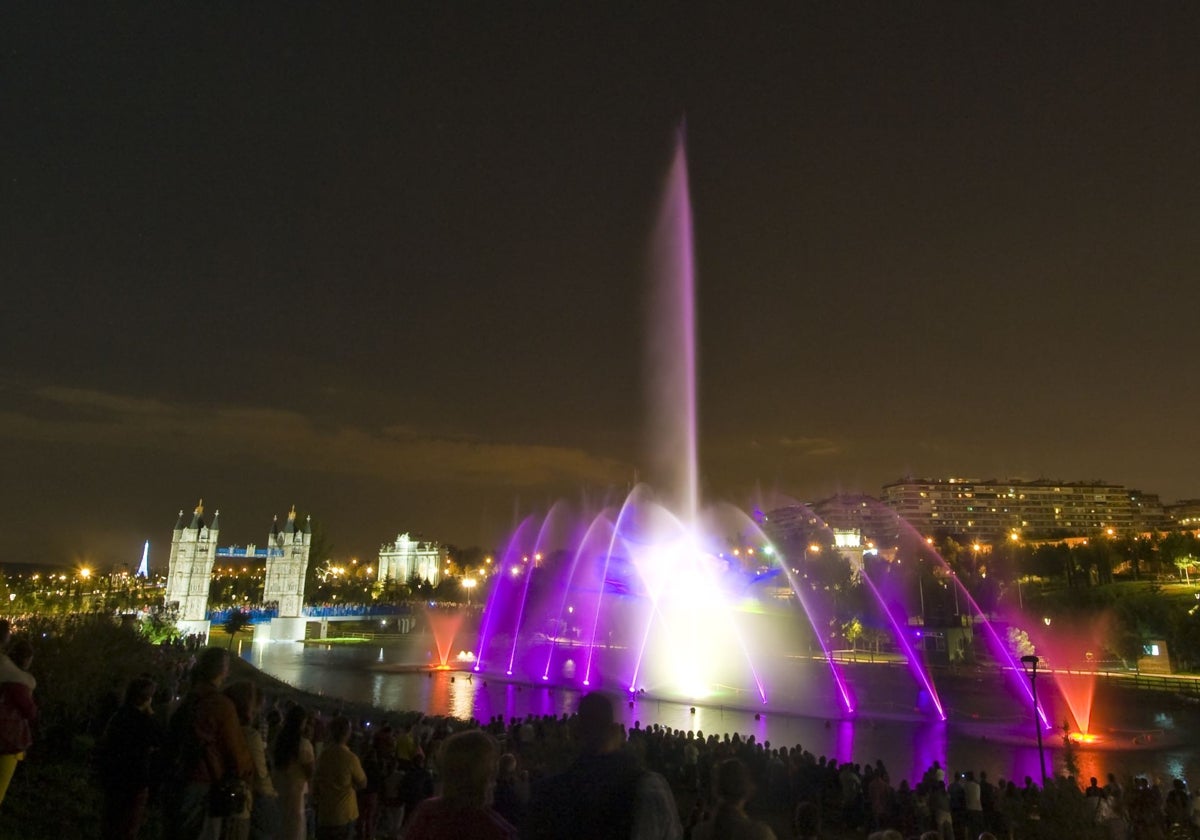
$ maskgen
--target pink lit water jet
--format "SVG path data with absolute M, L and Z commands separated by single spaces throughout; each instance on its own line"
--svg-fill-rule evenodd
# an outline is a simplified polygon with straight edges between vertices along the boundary
M 900 626 L 864 567 L 862 574 L 862 580 L 869 588 L 878 605 L 883 611 L 894 632 L 894 638 L 901 646 L 905 652 L 908 666 L 910 670 L 924 687 L 935 707 L 940 720 L 946 720 L 946 715 L 936 688 L 918 659 L 903 630 Z
M 653 274 L 647 331 L 648 457 L 654 471 L 651 483 L 667 490 L 666 504 L 686 523 L 694 523 L 699 510 L 696 378 L 695 273 L 692 214 L 684 136 L 681 128 L 678 134 L 654 234 L 651 258 Z
M 856 702 L 809 608 L 807 595 L 777 556 L 769 563 L 787 575 L 794 601 L 751 588 L 763 576 L 755 565 L 726 555 L 728 535 L 750 528 L 764 546 L 765 538 L 746 514 L 702 505 L 698 492 L 695 297 L 696 287 L 692 221 L 685 150 L 681 131 L 669 166 L 651 251 L 653 276 L 647 333 L 648 444 L 653 490 L 645 483 L 635 487 L 617 509 L 579 511 L 580 538 L 568 545 L 547 546 L 543 526 L 526 519 L 511 538 L 485 611 L 475 669 L 489 664 L 515 679 L 620 690 L 666 698 L 743 706 L 766 704 L 773 687 L 756 660 L 773 654 L 772 676 L 779 667 L 809 672 L 815 666 L 787 659 L 791 639 L 775 637 L 793 630 L 800 616 L 810 624 L 830 676 L 808 691 L 814 698 L 836 688 L 836 702 L 846 714 L 854 712 Z M 536 549 L 564 551 L 560 564 L 518 571 L 519 580 L 508 576 L 512 557 Z M 932 683 L 923 683 L 939 714 L 945 716 Z
M 1083 735 L 1090 735 L 1096 678 L 1094 666 L 1088 657 L 1089 653 L 1102 649 L 1104 616 L 1076 622 L 1061 616 L 1051 626 L 1041 619 L 1036 620 L 1022 616 L 1022 627 L 1026 629 L 1037 653 L 1043 658 L 1044 666 L 1067 706 L 1074 721 L 1074 729 Z
M 993 655 L 1002 664 L 1012 683 L 1023 697 L 1035 707 L 1037 715 L 1044 729 L 1053 728 L 1041 702 L 1034 703 L 1033 690 L 1022 668 L 1016 661 L 1006 645 L 1000 638 L 993 624 L 954 572 L 943 556 L 924 540 L 911 524 L 888 508 L 887 513 L 892 516 L 902 532 L 906 533 L 915 543 L 922 546 L 922 551 L 933 560 L 949 579 L 956 592 L 964 598 L 971 610 L 970 614 L 977 617 L 983 629 Z M 873 505 L 883 505 L 879 501 Z
M 429 608 L 425 612 L 435 643 L 439 668 L 448 668 L 448 661 L 453 648 L 453 641 L 462 624 L 464 616 L 459 611 L 444 610 Z
M 519 586 L 501 575 L 486 608 L 476 666 L 492 659 L 493 639 L 512 637 L 505 651 L 505 675 L 522 672 L 520 644 L 544 645 L 534 677 L 547 683 L 561 673 L 576 673 L 584 687 L 619 681 L 635 688 L 647 680 L 695 698 L 707 694 L 718 658 L 737 659 L 759 700 L 765 699 L 765 688 L 750 660 L 750 649 L 723 589 L 725 568 L 699 525 L 696 423 L 695 279 L 692 222 L 685 148 L 680 130 L 667 173 L 651 251 L 652 277 L 647 337 L 648 446 L 654 483 L 663 490 L 660 500 L 645 485 L 631 493 L 614 515 L 604 512 L 583 515 L 585 536 L 579 545 L 565 546 L 571 560 L 553 581 L 543 580 L 555 572 L 532 569 Z M 506 556 L 522 551 L 535 527 L 525 523 L 506 550 Z M 596 536 L 607 535 L 602 551 Z

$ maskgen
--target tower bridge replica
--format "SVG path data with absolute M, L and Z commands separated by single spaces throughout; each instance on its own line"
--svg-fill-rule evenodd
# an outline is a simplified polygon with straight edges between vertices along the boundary
M 271 621 L 255 626 L 255 640 L 299 641 L 304 639 L 307 621 L 303 601 L 305 580 L 311 547 L 311 516 L 298 526 L 294 505 L 281 529 L 276 518 L 269 533 L 266 547 L 218 547 L 219 511 L 214 512 L 210 521 L 205 518 L 202 500 L 189 519 L 181 509 L 173 534 L 169 558 L 165 604 L 177 610 L 177 628 L 185 635 L 195 634 L 207 636 L 211 626 L 208 605 L 213 566 L 216 559 L 264 560 L 266 572 L 263 595 L 263 603 L 277 605 Z

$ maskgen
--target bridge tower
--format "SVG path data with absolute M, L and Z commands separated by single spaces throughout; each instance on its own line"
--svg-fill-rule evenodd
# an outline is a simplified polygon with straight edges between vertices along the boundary
M 264 603 L 278 603 L 278 617 L 271 622 L 271 637 L 276 640 L 303 640 L 305 622 L 302 616 L 304 589 L 312 538 L 311 517 L 307 517 L 302 527 L 297 527 L 295 506 L 293 506 L 281 531 L 276 518 L 269 536 L 263 599 Z
M 181 509 L 173 534 L 169 558 L 165 605 L 177 608 L 178 613 L 177 626 L 183 635 L 196 634 L 207 636 L 210 628 L 207 613 L 212 570 L 217 548 L 219 511 L 215 512 L 211 524 L 205 521 L 202 499 L 195 509 L 189 525 Z

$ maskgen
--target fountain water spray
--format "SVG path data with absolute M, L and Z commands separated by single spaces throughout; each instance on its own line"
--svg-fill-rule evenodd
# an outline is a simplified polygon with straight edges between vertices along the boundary
M 770 637 L 792 621 L 761 628 L 757 638 L 747 633 L 760 606 L 743 604 L 749 581 L 760 577 L 758 568 L 726 555 L 728 535 L 749 528 L 766 542 L 754 521 L 738 510 L 734 525 L 721 521 L 716 508 L 700 506 L 698 475 L 694 242 L 685 147 L 680 130 L 666 179 L 650 257 L 654 276 L 647 329 L 648 442 L 654 487 L 638 483 L 618 508 L 581 512 L 582 537 L 565 547 L 564 560 L 541 568 L 513 564 L 525 552 L 549 551 L 545 522 L 522 521 L 505 549 L 482 623 L 474 669 L 499 666 L 506 676 L 546 683 L 560 678 L 590 688 L 618 685 L 631 692 L 647 691 L 663 697 L 735 704 L 766 703 L 769 688 L 754 661 L 774 640 Z M 815 635 L 845 714 L 853 713 L 856 703 L 813 615 L 807 594 L 779 556 L 769 562 L 782 565 L 791 589 Z M 916 675 L 944 719 L 941 701 L 889 612 L 889 619 Z

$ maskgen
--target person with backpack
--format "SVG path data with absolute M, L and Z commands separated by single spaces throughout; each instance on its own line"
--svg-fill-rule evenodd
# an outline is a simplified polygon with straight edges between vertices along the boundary
M 170 719 L 168 743 L 170 769 L 167 789 L 166 818 L 177 840 L 220 840 L 224 817 L 238 804 L 224 795 L 237 784 L 247 785 L 254 776 L 254 766 L 234 703 L 220 691 L 229 673 L 229 654 L 225 649 L 210 647 L 201 652 L 193 669 L 191 690 Z

